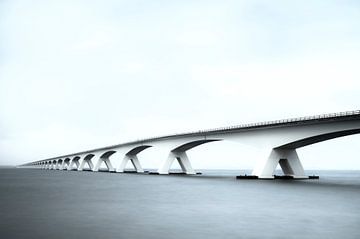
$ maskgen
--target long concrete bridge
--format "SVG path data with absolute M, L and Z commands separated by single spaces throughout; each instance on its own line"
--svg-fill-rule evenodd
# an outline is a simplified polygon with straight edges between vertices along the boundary
M 61 170 L 75 170 L 82 171 L 87 164 L 91 171 L 97 171 L 104 162 L 109 172 L 124 172 L 125 167 L 130 160 L 137 173 L 144 172 L 138 157 L 139 153 L 151 147 L 163 152 L 164 158 L 156 173 L 161 174 L 168 174 L 172 163 L 177 159 L 183 173 L 190 174 L 196 174 L 191 164 L 186 152 L 195 147 L 217 141 L 229 140 L 253 146 L 259 149 L 263 156 L 257 159 L 251 175 L 258 178 L 274 178 L 274 171 L 279 163 L 285 176 L 296 178 L 308 178 L 305 174 L 303 167 L 297 153 L 296 149 L 324 141 L 336 138 L 360 133 L 360 110 L 352 111 L 271 121 L 220 128 L 151 138 L 83 151 L 41 160 L 22 165 L 44 169 Z M 113 167 L 112 160 L 121 160 L 117 169 Z

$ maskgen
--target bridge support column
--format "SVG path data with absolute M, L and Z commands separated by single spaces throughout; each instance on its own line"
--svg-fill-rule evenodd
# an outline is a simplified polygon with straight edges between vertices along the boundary
M 78 166 L 78 171 L 83 171 L 83 170 L 85 166 L 85 164 L 89 164 L 88 165 L 91 171 L 94 167 L 94 166 L 91 160 L 91 158 L 89 159 L 84 158 L 80 164 L 79 168 Z
M 71 160 L 68 170 L 72 170 L 75 163 L 76 167 L 76 170 L 78 170 L 80 163 L 79 164 L 79 159 L 75 159 Z
M 71 160 L 64 160 L 64 165 L 63 169 L 66 170 L 71 170 L 69 169 L 70 161 Z
M 257 176 L 260 178 L 274 178 L 274 173 L 276 168 L 279 163 L 281 167 L 284 175 L 293 177 L 294 178 L 306 178 L 304 170 L 297 153 L 295 149 L 272 149 L 271 153 L 267 160 L 258 165 L 258 167 L 253 170 L 252 174 Z
M 101 165 L 103 161 L 110 172 L 114 172 L 115 170 L 112 165 L 109 158 L 107 157 L 99 157 L 99 158 L 95 166 L 92 171 L 99 171 L 100 165 L 101 167 Z
M 56 163 L 56 170 L 60 170 L 61 165 L 61 161 L 59 159 Z
M 158 173 L 161 174 L 169 174 L 169 171 L 171 166 L 176 158 L 183 172 L 187 174 L 196 174 L 196 173 L 192 167 L 187 155 L 186 152 L 183 152 L 171 151 L 169 154 L 168 158 L 164 161 L 161 167 L 159 168 Z
M 116 171 L 117 172 L 124 172 L 124 170 L 128 162 L 131 161 L 131 162 L 135 169 L 137 173 L 143 173 L 144 171 L 137 156 L 137 155 L 126 154 L 122 161 L 118 167 Z
M 60 168 L 59 166 L 59 170 L 64 170 L 65 164 L 64 159 L 61 163 Z

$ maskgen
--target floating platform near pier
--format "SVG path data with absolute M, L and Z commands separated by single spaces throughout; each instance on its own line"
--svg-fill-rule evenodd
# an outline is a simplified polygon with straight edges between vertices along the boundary
M 296 180 L 313 179 L 319 179 L 319 176 L 314 175 L 306 177 L 301 178 L 297 178 L 293 176 L 289 175 L 274 175 L 274 178 L 259 178 L 258 176 L 254 175 L 245 175 L 247 174 L 243 175 L 236 176 L 236 179 L 253 179 L 270 180 L 276 179 L 291 180 Z
M 258 176 L 254 175 L 240 175 L 235 177 L 237 178 L 235 179 L 259 179 Z
M 202 175 L 202 173 L 200 172 L 196 172 L 196 174 L 187 174 L 183 172 L 170 172 L 167 174 L 161 174 L 157 172 L 148 172 L 148 174 L 157 175 Z

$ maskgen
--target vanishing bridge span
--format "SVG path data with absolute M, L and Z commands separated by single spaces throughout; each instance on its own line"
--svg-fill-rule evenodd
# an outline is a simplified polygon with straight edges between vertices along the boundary
M 186 152 L 191 149 L 200 145 L 216 141 L 229 140 L 256 147 L 263 153 L 263 157 L 256 159 L 256 164 L 251 175 L 261 178 L 274 178 L 274 171 L 279 163 L 285 175 L 295 178 L 307 178 L 300 160 L 295 149 L 316 143 L 336 138 L 360 133 L 360 110 L 344 112 L 264 122 L 207 130 L 202 130 L 194 132 L 156 137 L 135 141 L 54 157 L 33 162 L 22 165 L 45 169 L 72 170 L 82 171 L 86 164 L 93 171 L 98 171 L 102 163 L 105 163 L 108 171 L 117 172 L 124 172 L 125 167 L 130 160 L 137 172 L 144 172 L 141 166 L 138 156 L 139 153 L 151 147 L 161 150 L 164 154 L 164 159 L 156 173 L 161 174 L 168 174 L 172 164 L 176 159 L 180 165 L 183 172 L 187 174 L 196 174 L 191 164 Z M 115 170 L 111 161 L 115 157 L 109 157 L 115 154 L 121 161 L 119 165 Z

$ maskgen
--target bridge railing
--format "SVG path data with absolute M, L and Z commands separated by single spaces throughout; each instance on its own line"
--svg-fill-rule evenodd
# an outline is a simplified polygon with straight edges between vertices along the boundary
M 340 117 L 356 115 L 360 115 L 360 110 L 357 110 L 353 111 L 348 111 L 333 113 L 324 114 L 302 117 L 290 118 L 286 119 L 278 120 L 267 121 L 254 123 L 250 123 L 230 126 L 226 127 L 212 128 L 213 129 L 194 131 L 186 133 L 178 133 L 171 135 L 166 135 L 148 138 L 141 139 L 140 141 L 147 141 L 165 137 L 170 137 L 172 136 L 185 135 L 203 133 L 208 133 L 212 132 L 225 131 L 236 129 L 248 128 L 265 126 L 270 125 L 284 124 L 288 123 L 299 122 L 315 120 L 322 119 L 326 119 Z
M 186 133 L 177 133 L 169 135 L 165 135 L 147 138 L 145 138 L 138 140 L 139 142 L 144 141 L 148 141 L 162 138 L 167 137 L 171 137 L 175 136 L 184 135 L 199 134 L 204 133 L 204 134 L 213 132 L 226 131 L 237 129 L 248 128 L 259 127 L 263 126 L 283 124 L 297 122 L 309 121 L 321 119 L 326 119 L 340 117 L 356 115 L 360 115 L 360 110 L 357 110 L 353 111 L 348 111 L 333 113 L 323 114 L 310 116 L 291 118 L 279 120 L 266 121 L 254 123 L 249 123 L 225 127 L 211 128 L 213 129 L 203 130 L 193 131 Z

